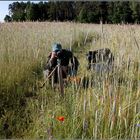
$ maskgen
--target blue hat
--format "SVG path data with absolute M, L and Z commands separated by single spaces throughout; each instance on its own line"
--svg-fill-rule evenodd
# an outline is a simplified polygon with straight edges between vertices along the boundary
M 61 44 L 57 43 L 55 43 L 54 45 L 53 43 L 52 50 L 53 51 L 61 51 L 62 49 L 62 48 Z

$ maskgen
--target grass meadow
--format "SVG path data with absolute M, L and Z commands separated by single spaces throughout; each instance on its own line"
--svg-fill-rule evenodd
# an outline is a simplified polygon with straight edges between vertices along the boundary
M 113 139 L 128 138 L 140 138 L 140 33 L 140 25 L 119 25 L 85 24 L 65 22 L 64 23 L 56 22 L 24 22 L 22 23 L 0 23 L 0 138 L 43 138 L 54 139 L 52 138 L 63 139 L 67 138 L 74 139 L 104 139 L 109 138 Z M 61 43 L 64 48 L 71 48 L 73 52 L 78 58 L 80 62 L 80 67 L 78 73 L 78 77 L 83 78 L 88 78 L 89 85 L 86 89 L 80 84 L 73 82 L 69 82 L 65 89 L 64 98 L 61 97 L 57 89 L 54 91 L 49 85 L 45 85 L 42 89 L 39 84 L 43 83 L 43 66 L 51 49 L 51 45 L 55 42 Z M 101 75 L 92 71 L 87 71 L 86 68 L 87 63 L 85 54 L 89 50 L 94 50 L 100 48 L 109 48 L 113 53 L 115 60 L 115 64 L 113 73 Z M 56 118 L 63 115 L 65 121 L 60 121 Z

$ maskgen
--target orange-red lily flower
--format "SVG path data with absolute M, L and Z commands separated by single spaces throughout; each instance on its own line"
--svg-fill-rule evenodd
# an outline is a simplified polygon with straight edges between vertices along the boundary
M 58 120 L 63 122 L 65 118 L 63 117 L 65 116 L 61 116 L 57 117 L 57 121 Z

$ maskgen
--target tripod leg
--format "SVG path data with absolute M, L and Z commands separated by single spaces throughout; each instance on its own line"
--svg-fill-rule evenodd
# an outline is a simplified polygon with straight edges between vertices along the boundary
M 54 88 L 54 84 L 55 76 L 55 72 L 54 72 L 51 77 L 51 86 L 53 90 Z
M 58 67 L 58 78 L 60 90 L 62 97 L 64 96 L 64 88 L 62 74 L 62 70 L 60 64 Z

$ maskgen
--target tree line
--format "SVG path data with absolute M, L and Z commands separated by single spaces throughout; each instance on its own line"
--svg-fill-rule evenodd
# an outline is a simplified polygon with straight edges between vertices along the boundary
M 76 2 L 72 1 L 66 2 L 55 1 L 57 2 L 41 2 L 37 3 L 29 2 L 23 3 L 25 2 L 13 2 L 13 3 L 9 5 L 9 15 L 6 15 L 4 19 L 6 21 L 4 22 L 19 21 L 21 22 L 26 21 L 71 21 L 85 23 L 100 23 L 100 21 L 111 24 L 114 23 L 140 23 L 140 4 L 139 2 L 129 1 L 123 1 L 125 2 L 118 1 L 110 2 L 104 1 L 100 1 Z

